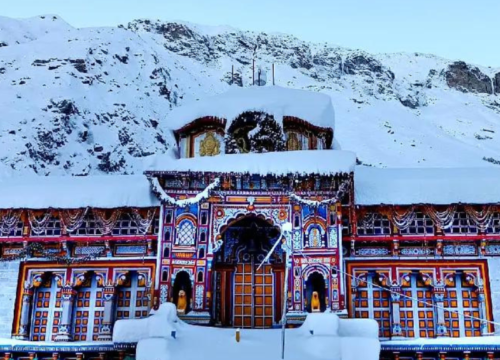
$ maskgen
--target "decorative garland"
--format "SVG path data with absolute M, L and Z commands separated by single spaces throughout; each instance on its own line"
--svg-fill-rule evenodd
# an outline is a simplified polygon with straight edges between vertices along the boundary
M 22 211 L 7 210 L 5 211 L 0 211 L 0 234 L 3 235 L 9 235 L 16 227 L 18 223 L 22 213 Z
M 51 219 L 52 215 L 50 210 L 45 212 L 45 213 L 41 219 L 39 220 L 36 216 L 34 212 L 30 210 L 28 210 L 28 219 L 30 226 L 32 232 L 36 235 L 42 235 L 46 230 L 48 224 Z
M 59 212 L 62 225 L 65 230 L 70 233 L 75 231 L 80 228 L 83 223 L 88 210 L 88 207 L 83 209 L 69 210 L 62 210 Z
M 145 235 L 154 220 L 154 216 L 156 213 L 156 209 L 150 210 L 149 209 L 146 215 L 146 219 L 141 217 L 139 209 L 135 208 L 133 208 L 132 207 L 130 216 L 136 224 L 138 228 L 138 232 L 143 235 Z
M 122 211 L 120 209 L 114 210 L 109 218 L 106 218 L 106 214 L 105 210 L 91 209 L 96 219 L 96 221 L 100 228 L 99 229 L 103 235 L 111 234 L 116 225 L 117 221 L 120 219 Z
M 449 229 L 453 224 L 454 217 L 456 212 L 456 205 L 448 207 L 445 211 L 439 211 L 435 210 L 432 206 L 425 206 L 424 209 L 425 213 L 432 219 L 435 224 L 439 229 L 444 230 Z
M 477 211 L 471 206 L 465 206 L 465 211 L 468 216 L 468 219 L 472 221 L 479 229 L 479 230 L 483 232 L 487 230 L 491 226 L 493 219 L 494 214 L 498 211 L 498 207 L 488 205 L 490 206 L 482 207 L 481 211 Z
M 416 214 L 414 206 L 411 206 L 408 210 L 401 212 L 397 210 L 399 209 L 393 208 L 392 211 L 389 216 L 395 226 L 400 230 L 405 230 L 409 228 L 414 222 L 416 217 Z
M 325 200 L 319 201 L 305 199 L 300 196 L 290 192 L 289 195 L 292 200 L 306 206 L 317 208 L 324 205 L 328 205 L 334 203 L 336 203 L 344 197 L 348 189 L 349 185 L 349 181 L 344 181 L 339 187 L 337 192 L 334 197 Z
M 88 262 L 100 257 L 105 254 L 105 249 L 89 254 L 83 257 L 79 257 L 75 258 L 68 255 L 56 255 L 49 250 L 45 249 L 41 243 L 32 242 L 27 244 L 21 249 L 19 253 L 6 257 L 0 258 L 1 262 L 21 260 L 22 261 L 32 257 L 32 253 L 40 253 L 42 258 L 59 263 L 63 263 L 67 265 L 83 263 Z
M 211 183 L 201 192 L 194 197 L 182 200 L 178 200 L 168 195 L 161 186 L 157 178 L 155 177 L 149 177 L 148 179 L 150 183 L 153 192 L 160 200 L 162 204 L 166 204 L 171 205 L 178 207 L 183 207 L 194 204 L 197 204 L 201 201 L 205 200 L 209 198 L 211 193 L 220 185 L 220 178 L 217 178 Z

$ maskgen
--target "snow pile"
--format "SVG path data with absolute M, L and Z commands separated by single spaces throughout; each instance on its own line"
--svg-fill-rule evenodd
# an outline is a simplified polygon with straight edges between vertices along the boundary
M 401 168 L 387 169 L 380 169 L 369 167 L 357 166 L 355 170 L 355 205 L 369 205 L 388 204 L 395 205 L 428 204 L 444 205 L 453 204 L 500 204 L 500 168 L 496 167 L 470 168 L 439 168 L 405 169 Z
M 349 173 L 353 172 L 356 160 L 355 154 L 348 151 L 326 150 L 306 150 L 302 151 L 237 154 L 233 154 L 220 156 L 174 159 L 162 157 L 155 157 L 147 167 L 147 171 L 172 172 L 197 172 L 228 173 L 245 173 L 262 175 L 315 174 L 328 174 Z
M 116 322 L 113 339 L 114 343 L 129 343 L 138 342 L 136 360 L 172 360 L 176 359 L 195 360 L 199 359 L 210 360 L 253 360 L 257 359 L 276 360 L 281 359 L 281 329 L 257 330 L 241 330 L 241 342 L 235 342 L 235 329 L 205 327 L 189 325 L 177 319 L 174 304 L 163 304 L 158 311 L 145 320 L 121 320 Z M 368 337 L 365 328 L 373 326 L 374 320 L 361 320 L 349 328 L 350 337 L 339 336 L 342 332 L 342 327 L 352 320 L 340 320 L 334 313 L 310 314 L 301 328 L 286 330 L 286 339 L 285 352 L 287 360 L 379 360 L 380 345 L 377 332 Z M 171 334 L 172 329 L 176 331 L 175 339 Z M 363 347 L 358 347 L 361 342 Z
M 89 207 L 104 208 L 131 207 L 154 207 L 159 206 L 159 201 L 151 191 L 149 182 L 144 175 L 102 175 L 85 177 L 67 176 L 33 176 L 0 178 L 0 209 L 12 208 L 17 209 L 45 209 L 49 208 L 62 209 L 69 209 Z
M 227 120 L 226 129 L 230 126 L 232 121 L 244 112 L 251 111 L 263 112 L 272 115 L 280 124 L 283 116 L 290 116 L 299 118 L 317 126 L 334 128 L 335 115 L 330 96 L 319 93 L 273 86 L 264 87 L 258 86 L 244 88 L 234 87 L 222 94 L 213 96 L 194 102 L 188 103 L 181 107 L 175 109 L 169 114 L 167 126 L 175 130 L 180 128 L 201 117 L 209 116 Z
M 142 319 L 135 319 L 119 320 L 115 322 L 113 333 L 113 343 L 136 343 L 142 340 L 152 338 L 170 338 L 172 335 L 172 331 L 177 331 L 178 327 L 181 326 L 180 321 L 177 316 L 176 308 L 173 303 L 163 303 L 158 310 L 151 310 L 149 317 Z

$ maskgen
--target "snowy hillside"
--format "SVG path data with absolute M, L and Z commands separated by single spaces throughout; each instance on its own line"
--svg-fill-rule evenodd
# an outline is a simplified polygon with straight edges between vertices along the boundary
M 312 44 L 288 35 L 255 33 L 224 27 L 212 28 L 198 25 L 141 20 L 116 28 L 73 28 L 57 16 L 49 15 L 31 19 L 17 20 L 0 17 L 0 173 L 72 174 L 107 173 L 140 173 L 151 155 L 165 153 L 167 157 L 173 143 L 167 117 L 173 107 L 227 90 L 231 82 L 231 67 L 235 68 L 234 86 L 249 86 L 252 81 L 252 59 L 268 73 L 260 79 L 269 85 L 271 64 L 276 63 L 276 85 L 324 92 L 331 96 L 336 112 L 335 136 L 343 149 L 356 152 L 361 163 L 377 166 L 491 166 L 500 161 L 500 69 L 485 68 L 423 54 L 370 54 L 326 44 Z

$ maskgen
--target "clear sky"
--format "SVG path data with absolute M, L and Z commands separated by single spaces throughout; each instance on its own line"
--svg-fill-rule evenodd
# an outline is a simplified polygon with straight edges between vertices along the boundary
M 138 18 L 180 20 L 209 25 L 228 25 L 245 30 L 290 33 L 302 39 L 335 44 L 352 48 L 358 48 L 371 52 L 417 52 L 432 53 L 449 59 L 460 59 L 487 66 L 500 67 L 500 0 L 230 0 L 1 0 L 0 15 L 12 17 L 28 17 L 43 14 L 58 14 L 75 27 L 116 25 Z

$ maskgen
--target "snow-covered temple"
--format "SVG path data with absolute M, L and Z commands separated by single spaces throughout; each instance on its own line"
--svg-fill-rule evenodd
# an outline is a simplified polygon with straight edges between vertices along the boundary
M 156 157 L 143 175 L 117 176 L 9 178 L 0 179 L 0 242 L 1 248 L 0 347 L 5 359 L 123 359 L 134 356 L 133 345 L 113 342 L 113 326 L 116 320 L 147 317 L 151 310 L 166 302 L 175 303 L 180 319 L 192 324 L 242 328 L 272 328 L 280 325 L 284 300 L 287 304 L 287 325 L 299 326 L 309 312 L 334 312 L 345 318 L 369 318 L 378 320 L 383 359 L 493 359 L 500 356 L 500 294 L 500 168 L 457 169 L 380 169 L 356 165 L 356 154 L 340 150 L 335 139 L 334 112 L 330 97 L 322 94 L 276 87 L 241 88 L 173 110 L 165 120 L 177 141 L 176 157 Z M 287 269 L 284 246 L 272 247 L 279 241 L 289 245 L 291 264 Z M 287 270 L 288 292 L 283 291 Z

